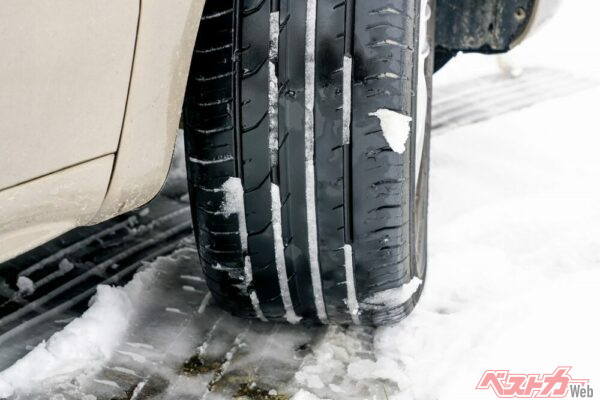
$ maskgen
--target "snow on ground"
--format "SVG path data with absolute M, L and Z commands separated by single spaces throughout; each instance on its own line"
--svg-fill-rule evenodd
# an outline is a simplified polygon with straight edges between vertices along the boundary
M 122 288 L 116 288 L 108 286 L 99 286 L 88 310 L 79 318 L 71 322 L 61 331 L 52 336 L 47 342 L 40 343 L 25 357 L 18 361 L 11 367 L 0 373 L 0 398 L 11 396 L 14 392 L 25 393 L 32 389 L 39 391 L 77 373 L 90 374 L 108 360 L 127 330 L 129 321 L 134 313 L 135 308 L 139 308 L 145 288 L 153 283 L 153 269 L 139 271 L 132 281 Z
M 559 365 L 573 366 L 572 377 L 587 379 L 596 391 L 600 390 L 599 348 L 600 326 L 600 182 L 600 124 L 596 115 L 600 90 L 597 85 L 585 90 L 475 124 L 433 133 L 432 146 L 428 277 L 420 304 L 406 320 L 394 326 L 377 329 L 331 327 L 323 330 L 260 324 L 247 327 L 206 307 L 208 297 L 194 296 L 195 284 L 183 271 L 159 292 L 169 306 L 163 306 L 157 299 L 143 312 L 138 309 L 134 325 L 125 323 L 131 307 L 136 308 L 132 290 L 138 288 L 148 272 L 141 272 L 126 288 L 101 288 L 89 311 L 0 375 L 0 397 L 18 389 L 27 390 L 81 380 L 88 393 L 102 384 L 105 391 L 117 390 L 105 375 L 95 373 L 110 360 L 111 371 L 136 375 L 141 353 L 150 358 L 152 352 L 134 339 L 144 337 L 159 358 L 144 365 L 150 377 L 140 382 L 150 385 L 157 370 L 171 382 L 165 396 L 191 395 L 207 378 L 178 376 L 177 363 L 196 346 L 200 353 L 220 346 L 243 361 L 226 365 L 232 370 L 254 369 L 257 377 L 286 384 L 277 390 L 295 395 L 294 399 L 444 399 L 495 398 L 494 394 L 473 389 L 486 369 L 508 369 L 517 373 L 550 373 Z M 566 1 L 558 18 L 541 33 L 503 61 L 504 72 L 507 62 L 526 72 L 539 65 L 578 75 L 600 80 L 600 52 L 590 50 L 587 43 L 600 34 L 593 20 L 600 8 L 593 0 Z M 433 80 L 436 87 L 501 72 L 496 59 L 472 55 L 458 57 Z M 164 318 L 181 321 L 156 339 L 155 331 L 145 331 Z M 211 336 L 219 323 L 229 332 L 227 346 Z M 193 314 L 211 314 L 211 326 L 202 326 L 203 320 L 184 317 Z M 169 275 L 164 258 L 148 268 Z M 175 285 L 181 287 L 186 297 L 166 296 Z M 181 266 L 182 259 L 167 260 L 168 267 Z M 165 312 L 152 321 L 158 306 Z M 211 380 L 225 378 L 217 370 Z M 297 350 L 307 348 L 307 354 L 299 357 Z M 166 346 L 163 353 L 156 353 L 162 344 Z M 96 332 L 99 321 L 104 329 Z
M 597 366 L 600 331 L 600 313 L 595 309 L 600 303 L 600 163 L 597 150 L 600 146 L 600 130 L 594 110 L 600 91 L 596 90 L 540 105 L 526 111 L 509 114 L 488 122 L 475 125 L 435 138 L 432 147 L 429 269 L 424 293 L 419 306 L 409 318 L 399 325 L 379 330 L 375 338 L 377 361 L 396 362 L 401 395 L 397 398 L 433 399 L 486 398 L 472 389 L 486 369 L 508 369 L 524 373 L 550 373 L 559 365 L 572 365 L 577 376 L 592 379 L 600 388 L 600 370 Z

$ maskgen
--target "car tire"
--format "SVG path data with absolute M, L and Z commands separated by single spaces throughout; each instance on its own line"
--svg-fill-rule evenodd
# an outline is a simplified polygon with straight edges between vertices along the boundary
M 426 272 L 426 239 L 431 79 L 432 69 L 433 5 L 414 0 L 305 0 L 207 0 L 194 52 L 184 106 L 184 128 L 191 209 L 201 264 L 215 302 L 237 316 L 271 321 L 379 325 L 398 321 L 410 313 L 421 295 Z

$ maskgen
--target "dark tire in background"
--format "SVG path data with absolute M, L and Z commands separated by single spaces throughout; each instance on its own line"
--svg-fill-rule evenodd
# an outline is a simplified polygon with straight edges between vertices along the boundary
M 427 186 L 429 166 L 429 108 L 432 67 L 432 5 L 420 4 L 420 0 L 278 0 L 207 0 L 193 58 L 184 107 L 185 138 L 190 196 L 197 245 L 207 282 L 216 302 L 237 316 L 273 321 L 381 325 L 402 319 L 413 309 L 421 293 L 426 269 Z

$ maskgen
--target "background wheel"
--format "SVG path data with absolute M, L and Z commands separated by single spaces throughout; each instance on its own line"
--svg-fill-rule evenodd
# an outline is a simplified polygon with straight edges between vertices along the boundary
M 413 309 L 421 293 L 426 269 L 426 230 L 429 147 L 429 113 L 432 60 L 430 54 L 433 20 L 431 6 L 416 0 L 278 0 L 207 0 L 195 49 L 184 107 L 186 153 L 191 205 L 200 258 L 214 299 L 224 308 L 239 316 L 275 321 L 368 324 L 379 325 L 402 319 Z

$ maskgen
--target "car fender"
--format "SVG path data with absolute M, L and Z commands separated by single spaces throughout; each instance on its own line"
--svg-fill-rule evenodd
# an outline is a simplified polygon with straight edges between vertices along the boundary
M 140 18 L 129 91 L 121 136 L 108 191 L 101 208 L 90 223 L 97 223 L 139 207 L 149 202 L 160 190 L 166 179 L 172 158 L 193 49 L 204 5 L 204 0 L 142 0 Z

